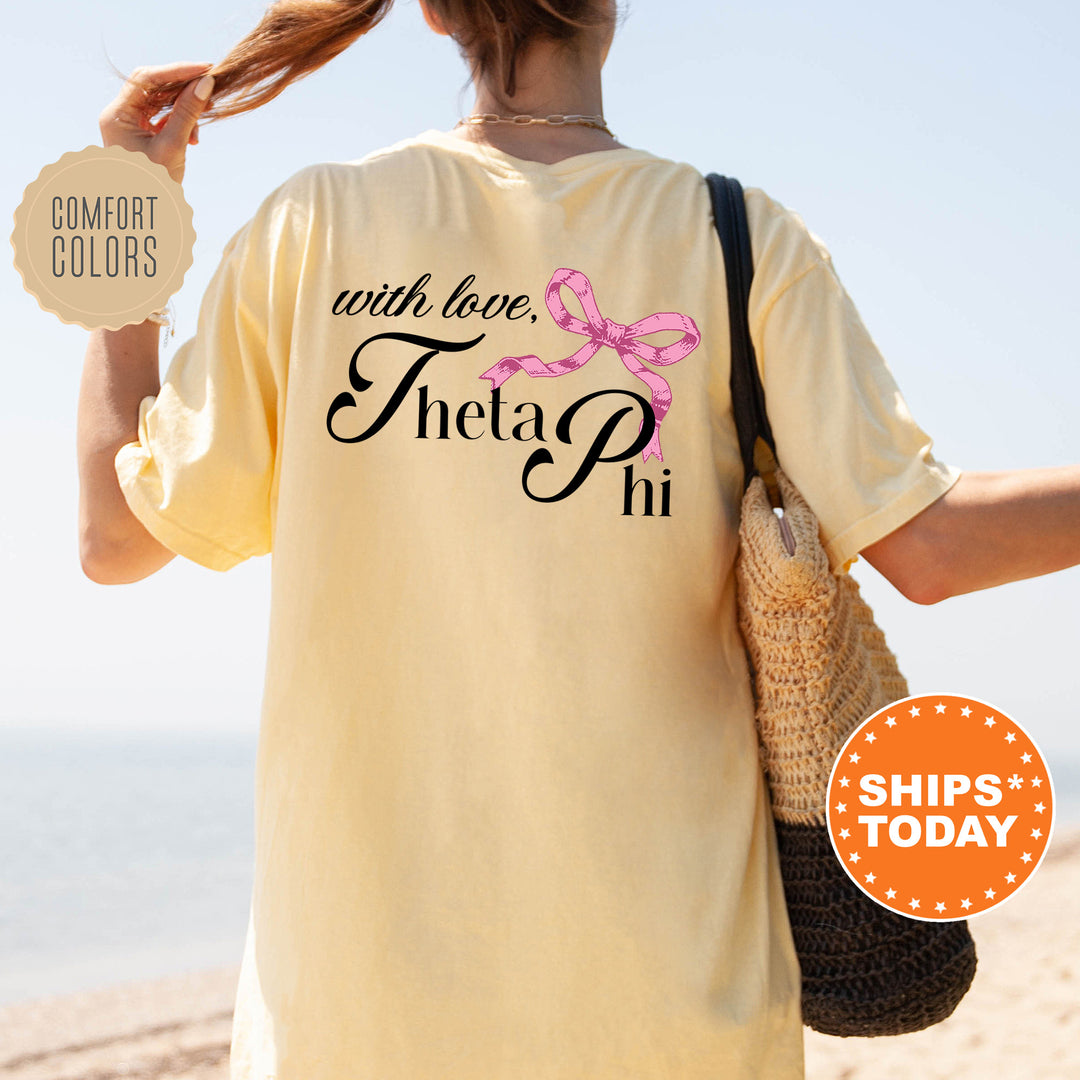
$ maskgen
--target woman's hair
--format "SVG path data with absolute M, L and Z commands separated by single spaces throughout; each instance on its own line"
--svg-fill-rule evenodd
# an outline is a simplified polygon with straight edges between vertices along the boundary
M 270 5 L 259 24 L 210 71 L 216 81 L 210 103 L 201 116 L 210 120 L 237 115 L 268 103 L 292 83 L 329 62 L 386 16 L 394 0 L 280 0 Z M 534 40 L 545 39 L 572 47 L 582 29 L 601 25 L 614 14 L 606 0 L 428 0 L 429 9 L 442 21 L 471 65 L 472 79 L 497 72 L 507 97 L 516 91 L 516 65 L 521 52 Z M 186 83 L 174 82 L 149 91 L 149 102 L 161 109 L 169 106 Z

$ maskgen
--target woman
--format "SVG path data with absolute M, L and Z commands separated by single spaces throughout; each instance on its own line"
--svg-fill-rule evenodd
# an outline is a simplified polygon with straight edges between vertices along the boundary
M 154 323 L 91 335 L 80 405 L 82 565 L 96 582 L 139 581 L 180 553 L 217 570 L 273 550 L 272 619 L 257 772 L 256 880 L 233 1033 L 234 1078 L 673 1078 L 795 1078 L 803 1075 L 798 982 L 756 747 L 746 662 L 735 625 L 732 571 L 741 474 L 727 387 L 728 335 L 723 266 L 703 180 L 693 169 L 617 143 L 602 119 L 600 72 L 614 33 L 615 8 L 603 0 L 420 0 L 430 27 L 453 36 L 474 68 L 475 114 L 574 117 L 568 124 L 478 122 L 405 140 L 358 162 L 305 168 L 270 196 L 230 244 L 204 302 L 196 337 L 181 348 L 159 386 Z M 961 475 L 934 460 L 820 246 L 795 215 L 753 189 L 746 194 L 756 266 L 750 316 L 781 461 L 819 515 L 829 555 L 838 570 L 860 553 L 918 603 L 1054 570 L 1080 561 L 1080 469 Z M 258 104 L 371 28 L 388 3 L 278 3 L 258 30 L 216 69 L 187 64 L 140 73 L 101 116 L 104 141 L 146 151 L 179 178 L 200 118 Z

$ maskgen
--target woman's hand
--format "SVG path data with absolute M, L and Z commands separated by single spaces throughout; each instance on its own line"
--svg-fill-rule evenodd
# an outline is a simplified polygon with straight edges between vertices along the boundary
M 212 64 L 187 62 L 136 69 L 116 98 L 100 115 L 99 124 L 104 147 L 118 145 L 128 150 L 143 152 L 153 161 L 163 165 L 176 182 L 183 182 L 186 148 L 198 142 L 197 123 L 213 90 L 213 77 L 207 74 Z M 190 80 L 172 104 L 168 114 L 155 121 L 155 114 L 161 110 L 149 102 L 150 92 L 155 87 L 180 80 Z

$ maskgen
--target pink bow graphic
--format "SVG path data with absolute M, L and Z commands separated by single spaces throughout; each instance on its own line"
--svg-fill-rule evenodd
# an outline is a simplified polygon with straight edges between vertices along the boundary
M 646 368 L 641 360 L 657 366 L 669 366 L 690 354 L 700 342 L 700 332 L 691 317 L 672 312 L 655 313 L 628 325 L 622 325 L 602 316 L 595 301 L 591 284 L 585 274 L 574 269 L 560 268 L 553 273 L 546 290 L 545 303 L 555 323 L 563 329 L 588 337 L 588 341 L 569 357 L 546 364 L 536 356 L 505 357 L 480 376 L 490 380 L 493 391 L 519 370 L 523 370 L 531 377 L 555 377 L 580 369 L 604 346 L 615 349 L 626 368 L 650 388 L 655 422 L 654 434 L 643 452 L 643 462 L 653 455 L 661 462 L 660 426 L 671 405 L 672 396 L 669 384 L 661 375 Z M 635 339 L 662 330 L 681 330 L 684 335 L 674 342 L 658 347 Z M 579 299 L 587 321 L 583 321 L 570 313 L 561 300 L 560 289 L 565 284 Z

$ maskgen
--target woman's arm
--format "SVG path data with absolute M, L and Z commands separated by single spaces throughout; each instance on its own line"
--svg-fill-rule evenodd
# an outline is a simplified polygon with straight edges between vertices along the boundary
M 140 580 L 159 570 L 173 558 L 173 553 L 158 542 L 132 513 L 119 486 L 114 460 L 119 447 L 138 439 L 139 406 L 143 397 L 156 395 L 160 388 L 158 361 L 158 324 L 146 322 L 116 330 L 92 330 L 82 373 L 78 410 L 77 439 L 80 489 L 79 508 L 79 544 L 81 565 L 86 576 L 100 584 L 120 584 Z
M 140 401 L 159 392 L 158 326 L 150 321 L 113 331 L 97 329 L 91 333 L 83 370 L 78 407 L 77 440 L 80 487 L 79 518 L 79 544 L 82 569 L 91 580 L 104 584 L 128 583 L 145 578 L 167 564 L 175 555 L 155 539 L 132 513 L 119 486 L 113 459 L 121 446 L 137 440 Z M 211 65 L 185 63 L 138 70 L 99 118 L 103 143 L 141 152 L 166 167 L 174 180 L 182 182 L 187 145 L 197 142 L 197 121 L 212 91 L 213 80 L 204 75 Z M 179 79 L 191 79 L 164 120 L 153 123 L 144 87 Z
M 907 598 L 927 605 L 953 596 L 1060 570 L 1080 563 L 1080 465 L 1002 472 L 964 473 L 946 494 L 899 529 L 860 553 Z

